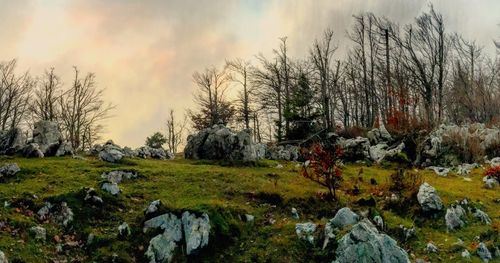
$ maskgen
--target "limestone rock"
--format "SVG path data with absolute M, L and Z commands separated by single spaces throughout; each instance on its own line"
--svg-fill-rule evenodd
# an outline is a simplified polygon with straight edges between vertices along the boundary
M 123 238 L 128 236 L 132 233 L 131 232 L 129 225 L 125 222 L 124 222 L 118 226 L 118 236 Z
M 26 143 L 26 137 L 21 129 L 17 128 L 16 128 L 4 131 L 0 131 L 0 155 L 12 155 L 22 150 L 24 147 Z
M 482 262 L 490 262 L 488 261 L 492 260 L 492 256 L 486 245 L 482 242 L 480 243 L 479 244 L 479 248 L 478 246 L 477 252 L 478 256 L 484 261 Z
M 379 232 L 373 224 L 368 219 L 364 219 L 352 227 L 351 231 L 340 239 L 336 252 L 336 259 L 332 262 L 336 263 L 374 262 L 376 263 L 391 262 L 410 263 L 407 252 L 405 250 L 398 246 L 396 241 L 387 235 Z
M 104 161 L 108 162 L 115 163 L 119 162 L 124 156 L 119 146 L 114 144 L 112 141 L 108 141 L 102 148 L 102 149 L 98 154 L 99 158 Z
M 45 241 L 46 239 L 46 229 L 42 227 L 38 226 L 35 226 L 30 228 L 30 232 L 32 232 L 34 236 L 35 239 L 38 240 Z
M 499 185 L 499 183 L 496 178 L 491 177 L 489 176 L 485 176 L 484 178 L 483 176 L 484 187 L 489 189 L 493 189 Z
M 145 215 L 151 214 L 157 212 L 161 204 L 161 201 L 159 200 L 153 200 L 146 209 L 145 211 Z
M 0 251 L 0 263 L 8 263 L 8 260 L 6 256 L 3 251 Z
M 39 145 L 35 143 L 29 143 L 21 150 L 22 156 L 29 158 L 42 158 L 44 157 L 44 153 L 40 150 Z
M 368 139 L 362 137 L 358 137 L 353 139 L 347 139 L 339 138 L 339 144 L 343 150 L 343 158 L 352 161 L 370 159 L 370 152 L 369 154 L 370 147 L 370 143 Z
M 443 167 L 431 166 L 427 168 L 431 170 L 432 170 L 439 176 L 446 177 L 451 170 L 451 169 Z
M 86 190 L 86 194 L 84 198 L 84 201 L 90 202 L 91 204 L 98 205 L 103 204 L 103 201 L 101 197 L 100 198 L 94 188 L 89 188 Z
M 44 154 L 44 156 L 54 156 L 59 148 L 63 140 L 62 134 L 59 129 L 57 123 L 52 121 L 39 121 L 34 124 L 33 137 L 33 143 L 36 143 Z
M 193 214 L 186 211 L 182 215 L 182 222 L 186 244 L 186 252 L 188 256 L 194 253 L 207 246 L 209 242 L 210 222 L 208 215 L 205 212 L 200 218 Z
M 491 220 L 489 216 L 484 212 L 481 210 L 476 208 L 474 213 L 473 214 L 475 218 L 479 219 L 480 222 L 484 224 L 490 225 L 492 221 Z
M 11 177 L 15 176 L 20 170 L 19 166 L 15 163 L 10 163 L 0 167 L 0 178 Z
M 197 134 L 191 135 L 188 137 L 186 146 L 184 150 L 185 158 L 190 159 L 230 160 L 253 161 L 257 159 L 255 148 L 252 139 L 251 132 L 248 130 L 234 132 L 228 128 L 221 124 L 199 131 Z
M 430 186 L 429 184 L 425 182 L 420 187 L 417 196 L 418 201 L 422 208 L 424 212 L 432 212 L 439 211 L 443 209 L 443 204 L 434 187 Z
M 58 157 L 62 156 L 73 155 L 74 153 L 74 151 L 72 145 L 68 142 L 64 142 L 60 144 L 55 154 L 55 156 L 59 156 Z
M 292 207 L 291 211 L 292 217 L 293 218 L 296 220 L 298 220 L 300 217 L 298 213 L 297 209 Z
M 128 180 L 133 179 L 138 177 L 138 176 L 137 172 L 133 171 L 128 171 L 114 170 L 116 171 L 104 172 L 101 176 L 101 178 L 105 179 L 109 182 L 119 184 L 117 183 L 121 183 L 124 180 Z
M 306 222 L 308 223 L 297 223 L 295 227 L 296 233 L 299 238 L 299 239 L 307 241 L 312 244 L 314 244 L 314 234 L 316 230 L 317 226 L 317 225 L 311 222 Z
M 349 225 L 353 225 L 357 223 L 360 219 L 360 217 L 349 208 L 348 207 L 344 207 L 339 210 L 336 214 L 333 219 L 330 220 L 328 224 L 331 224 L 333 227 L 338 228 L 342 228 Z
M 436 245 L 435 246 L 432 242 L 428 242 L 426 246 L 425 251 L 428 253 L 438 253 L 439 250 Z
M 465 223 L 462 219 L 461 212 L 458 211 L 461 211 L 453 207 L 447 209 L 445 217 L 446 225 L 448 230 L 451 231 L 455 230 L 464 226 Z
M 104 182 L 101 188 L 101 189 L 111 194 L 116 196 L 117 195 L 120 193 L 120 189 L 117 183 L 108 182 Z

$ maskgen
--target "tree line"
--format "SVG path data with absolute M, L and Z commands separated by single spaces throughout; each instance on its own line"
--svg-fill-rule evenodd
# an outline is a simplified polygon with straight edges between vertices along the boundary
M 222 68 L 209 67 L 192 75 L 197 88 L 195 99 L 198 109 L 187 111 L 195 129 L 202 129 L 220 123 L 253 130 L 255 141 L 286 141 L 301 140 L 322 131 L 333 131 L 355 127 L 367 129 L 374 127 L 381 121 L 393 129 L 404 130 L 419 128 L 430 129 L 442 123 L 464 124 L 472 122 L 491 123 L 500 121 L 500 60 L 498 55 L 490 56 L 483 51 L 484 47 L 475 42 L 448 30 L 442 15 L 429 5 L 429 10 L 419 15 L 411 24 L 400 25 L 384 17 L 379 17 L 370 12 L 353 16 L 353 23 L 346 34 L 351 43 L 346 55 L 341 60 L 337 50 L 337 34 L 328 28 L 321 37 L 313 41 L 305 59 L 294 58 L 289 55 L 289 46 L 286 37 L 280 38 L 278 48 L 273 50 L 272 56 L 256 55 L 253 63 L 248 60 L 241 59 L 227 60 Z M 237 95 L 229 96 L 229 89 L 238 90 Z M 499 52 L 500 44 L 492 39 L 492 43 Z
M 64 84 L 53 68 L 46 70 L 42 76 L 31 76 L 27 71 L 20 74 L 16 72 L 17 60 L 0 63 L 0 130 L 7 130 L 19 127 L 24 125 L 32 129 L 35 122 L 42 121 L 53 121 L 57 123 L 64 136 L 75 150 L 87 150 L 98 140 L 103 128 L 103 121 L 109 117 L 110 111 L 114 106 L 104 101 L 103 96 L 104 90 L 97 87 L 94 73 L 81 74 L 77 67 L 73 67 L 74 71 L 73 78 L 69 84 Z

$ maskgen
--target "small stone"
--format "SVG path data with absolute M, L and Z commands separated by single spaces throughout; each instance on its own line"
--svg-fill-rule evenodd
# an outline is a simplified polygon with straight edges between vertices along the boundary
M 384 222 L 381 216 L 378 215 L 374 217 L 373 220 L 374 221 L 376 226 L 380 229 L 383 229 L 384 227 Z
M 450 231 L 463 227 L 465 224 L 463 220 L 461 219 L 462 215 L 462 214 L 461 210 L 458 210 L 453 207 L 447 209 L 445 217 L 445 220 L 447 228 Z
M 471 255 L 470 253 L 466 248 L 461 254 L 462 258 L 469 259 L 470 259 Z
M 296 220 L 298 220 L 300 218 L 298 212 L 296 208 L 293 208 L 291 209 L 292 217 L 293 218 Z
M 307 241 L 312 244 L 314 244 L 314 232 L 316 231 L 317 225 L 311 222 L 306 222 L 308 223 L 297 223 L 295 227 L 297 236 L 301 239 Z
M 491 220 L 489 216 L 484 212 L 481 210 L 476 208 L 476 210 L 473 215 L 474 215 L 474 217 L 478 219 L 484 224 L 490 225 L 492 221 Z
M 161 201 L 159 200 L 154 200 L 154 201 L 150 203 L 148 207 L 146 208 L 145 213 L 146 215 L 154 213 L 158 210 L 161 204 Z
M 31 227 L 30 230 L 34 235 L 35 239 L 38 240 L 45 241 L 46 239 L 46 229 L 42 227 L 38 226 L 33 226 L 35 227 Z
M 478 256 L 484 261 L 482 262 L 490 262 L 488 261 L 492 260 L 492 256 L 486 245 L 482 242 L 480 243 L 479 244 L 479 248 L 478 246 L 477 252 Z
M 56 252 L 58 253 L 62 253 L 63 252 L 63 248 L 61 244 L 57 244 L 56 247 Z
M 426 246 L 425 251 L 428 253 L 438 253 L 438 249 L 439 250 L 433 243 L 429 242 L 428 242 Z
M 11 164 L 7 164 L 1 167 L 0 168 L 0 178 L 5 177 L 12 177 L 16 175 L 21 170 L 17 164 L 15 163 L 9 163 Z
M 0 251 L 0 263 L 8 263 L 8 260 L 3 251 Z
M 249 214 L 245 214 L 244 216 L 245 222 L 253 222 L 255 218 L 254 217 L 254 216 Z
M 115 183 L 106 182 L 102 185 L 101 189 L 111 194 L 116 196 L 117 195 L 120 193 L 120 190 L 117 184 Z
M 129 225 L 125 222 L 122 223 L 122 224 L 118 226 L 118 236 L 123 238 L 128 236 L 132 233 L 131 232 Z
M 94 240 L 95 236 L 93 233 L 89 233 L 89 236 L 88 234 L 86 245 L 88 246 L 92 244 Z

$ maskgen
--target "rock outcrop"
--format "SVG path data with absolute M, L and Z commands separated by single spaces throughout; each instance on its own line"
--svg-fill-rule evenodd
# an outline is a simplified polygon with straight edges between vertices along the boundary
M 256 150 L 252 141 L 251 131 L 246 130 L 235 132 L 221 124 L 201 130 L 196 134 L 188 136 L 187 143 L 184 150 L 185 158 L 190 159 L 228 160 L 254 161 L 257 160 Z
M 339 240 L 336 252 L 336 259 L 332 262 L 337 263 L 372 262 L 379 263 L 387 262 L 408 263 L 410 262 L 407 252 L 405 250 L 398 246 L 396 241 L 387 235 L 379 232 L 375 226 L 368 219 L 364 219 L 356 224 L 349 233 L 345 235 Z
M 210 227 L 211 229 L 210 222 L 208 215 L 205 213 L 199 217 L 192 213 L 185 211 L 180 218 L 170 212 L 147 220 L 144 224 L 144 233 L 149 229 L 160 229 L 164 232 L 156 236 L 151 239 L 145 255 L 151 262 L 171 262 L 180 243 L 184 238 L 185 244 L 185 250 L 187 255 L 197 254 L 199 250 L 207 246 L 209 241 Z
M 39 121 L 34 124 L 34 126 L 32 142 L 37 144 L 41 152 L 46 156 L 55 156 L 60 146 L 63 142 L 63 138 L 62 134 L 59 129 L 57 123 L 52 121 Z
M 358 137 L 353 139 L 346 139 L 340 138 L 338 144 L 342 147 L 343 151 L 343 158 L 350 161 L 363 160 L 370 159 L 370 143 L 368 139 L 362 137 Z

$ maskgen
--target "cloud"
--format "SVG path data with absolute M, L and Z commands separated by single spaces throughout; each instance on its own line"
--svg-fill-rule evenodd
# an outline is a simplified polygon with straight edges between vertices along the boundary
M 324 29 L 330 27 L 335 31 L 340 47 L 349 45 L 344 33 L 352 23 L 352 14 L 369 11 L 403 23 L 409 22 L 429 5 L 427 1 L 387 0 L 374 1 L 356 0 L 317 0 L 313 1 L 287 0 L 258 1 L 246 0 L 214 0 L 139 1 L 109 0 L 43 1 L 39 0 L 1 1 L 0 17 L 0 60 L 18 58 L 20 68 L 29 69 L 32 74 L 41 74 L 45 68 L 54 66 L 66 83 L 71 83 L 72 65 L 77 65 L 82 72 L 95 72 L 99 86 L 106 89 L 105 95 L 107 100 L 117 105 L 113 118 L 108 120 L 105 138 L 111 138 L 124 145 L 138 146 L 143 144 L 145 137 L 163 128 L 169 108 L 174 108 L 180 116 L 186 108 L 193 107 L 192 96 L 195 88 L 191 81 L 192 73 L 209 65 L 221 66 L 225 59 L 239 57 L 250 59 L 259 52 L 269 54 L 278 44 L 279 37 L 288 35 L 291 55 L 301 58 L 305 57 L 314 38 L 320 37 Z M 491 0 L 478 2 L 463 0 L 435 1 L 435 7 L 444 14 L 450 29 L 459 31 L 483 44 L 492 44 L 491 39 L 498 35 L 499 15 L 495 10 L 500 10 L 499 1 Z

